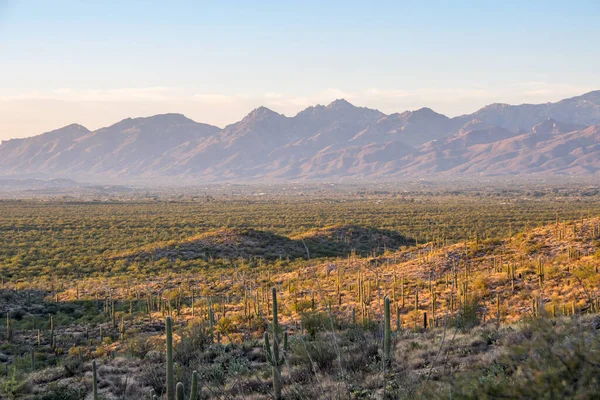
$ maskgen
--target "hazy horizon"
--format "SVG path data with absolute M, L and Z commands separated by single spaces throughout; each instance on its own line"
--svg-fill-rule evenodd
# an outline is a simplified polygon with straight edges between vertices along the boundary
M 77 121 L 73 121 L 67 124 L 48 129 L 44 131 L 20 137 L 16 137 L 5 139 L 0 138 L 0 142 L 4 140 L 17 139 L 22 139 L 40 135 L 63 128 L 69 125 L 76 124 L 83 126 L 92 131 L 110 126 L 128 118 L 136 119 L 137 118 L 146 118 L 159 115 L 176 114 L 182 115 L 199 123 L 204 123 L 215 126 L 221 129 L 240 121 L 236 120 L 222 125 L 215 124 L 205 121 L 197 120 L 184 113 L 174 111 L 170 112 L 160 112 L 144 115 L 131 115 L 115 121 L 109 121 L 106 125 L 90 127 Z M 356 103 L 343 98 L 333 99 L 327 103 L 318 103 L 301 108 L 297 111 L 292 113 L 284 113 L 279 111 L 275 108 L 262 105 L 258 105 L 247 111 L 240 119 L 249 114 L 256 108 L 265 107 L 289 118 L 296 116 L 300 112 L 308 108 L 315 106 L 327 106 L 332 103 L 339 100 L 343 100 L 347 101 L 356 107 L 363 108 L 367 108 L 383 112 L 382 110 Z M 477 111 L 483 107 L 492 103 L 488 103 L 480 107 L 469 112 L 454 115 L 442 114 L 451 118 L 471 114 Z M 395 113 L 401 113 L 405 111 L 416 111 L 418 108 L 407 110 L 393 110 L 383 113 L 389 115 Z M 557 101 L 563 100 L 585 94 L 587 93 L 582 93 L 566 98 L 557 99 Z M 426 105 L 419 108 L 429 108 L 436 112 L 441 112 Z M 506 103 L 515 106 L 529 104 L 525 103 L 514 104 Z M 551 100 L 547 102 L 539 102 L 539 104 L 552 103 Z M 494 103 L 505 103 L 496 101 Z M 595 92 L 597 90 L 591 90 Z
M 238 120 L 261 105 L 290 117 L 306 107 L 343 98 L 356 105 L 376 109 L 388 114 L 427 107 L 451 117 L 471 113 L 488 104 L 497 102 L 513 104 L 553 102 L 600 88 L 600 57 L 591 38 L 600 36 L 600 28 L 594 21 L 600 5 L 592 0 L 569 4 L 556 1 L 484 5 L 473 2 L 460 2 L 461 6 L 438 2 L 422 5 L 381 2 L 365 4 L 358 2 L 246 3 L 180 2 L 173 4 L 109 1 L 97 4 L 87 3 L 29 1 L 17 2 L 0 0 L 0 35 L 11 39 L 0 43 L 0 86 L 0 140 L 37 135 L 75 122 L 94 130 L 126 118 L 178 112 L 196 121 L 223 127 Z

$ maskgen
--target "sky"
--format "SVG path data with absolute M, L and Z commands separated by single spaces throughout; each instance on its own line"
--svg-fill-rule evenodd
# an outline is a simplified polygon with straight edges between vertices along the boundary
M 600 89 L 600 1 L 401 1 L 302 0 L 254 1 L 124 1 L 0 0 L 0 139 L 32 136 L 76 122 L 94 130 L 126 118 L 172 112 L 181 113 L 197 121 L 222 126 L 236 122 L 253 109 L 263 105 L 290 117 L 308 106 L 344 98 L 355 105 L 373 108 L 389 113 L 428 107 L 450 116 L 470 113 L 490 103 L 544 103 Z

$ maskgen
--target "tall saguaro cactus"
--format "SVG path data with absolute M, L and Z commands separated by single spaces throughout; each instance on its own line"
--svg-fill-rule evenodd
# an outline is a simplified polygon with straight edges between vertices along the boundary
M 198 375 L 197 371 L 192 371 L 192 376 L 190 394 L 189 400 L 198 400 Z
M 212 343 L 213 340 L 214 342 L 213 336 L 214 338 L 214 315 L 212 307 L 212 304 L 209 304 L 208 316 L 209 324 L 209 335 Z
M 284 356 L 279 354 L 279 342 L 277 336 L 279 327 L 278 320 L 278 313 L 277 304 L 276 289 L 272 287 L 272 312 L 273 318 L 272 329 L 273 343 L 271 347 L 268 331 L 264 333 L 264 344 L 267 361 L 268 361 L 272 368 L 273 384 L 274 396 L 276 400 L 281 400 L 281 367 L 284 362 Z
M 384 301 L 384 344 L 383 348 L 384 352 L 384 363 L 389 363 L 390 359 L 391 345 L 391 334 L 390 311 L 390 300 L 387 296 Z
M 93 396 L 93 400 L 98 400 L 98 396 L 97 377 L 97 367 L 96 362 L 94 359 L 92 362 L 92 377 L 93 381 L 92 386 Z
M 540 287 L 543 287 L 545 274 L 545 270 L 543 260 L 541 257 L 538 260 L 537 268 L 538 282 Z
M 55 349 L 55 343 L 54 326 L 54 322 L 53 317 L 54 316 L 50 315 L 50 328 L 51 334 L 50 332 L 51 338 L 50 337 L 52 351 L 53 350 Z
M 6 317 L 6 333 L 5 338 L 8 342 L 12 341 L 13 334 L 12 331 L 12 326 L 10 318 L 8 311 L 7 310 Z
M 166 320 L 166 370 L 167 400 L 175 400 L 175 390 L 174 375 L 172 345 L 172 324 L 171 317 L 167 315 Z

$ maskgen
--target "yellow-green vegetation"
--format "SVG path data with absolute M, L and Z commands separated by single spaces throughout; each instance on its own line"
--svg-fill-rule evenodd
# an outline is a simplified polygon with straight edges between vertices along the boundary
M 97 393 L 98 398 L 286 398 L 593 398 L 600 388 L 599 291 L 600 202 L 591 199 L 543 197 L 535 201 L 510 193 L 502 197 L 456 195 L 330 200 L 325 199 L 274 201 L 153 202 L 121 203 L 0 202 L 0 312 L 4 318 L 0 351 L 0 392 L 4 398 L 77 399 Z

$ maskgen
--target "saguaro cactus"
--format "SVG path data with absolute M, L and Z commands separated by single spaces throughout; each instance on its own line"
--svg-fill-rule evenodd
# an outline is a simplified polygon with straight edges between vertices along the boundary
M 214 333 L 214 315 L 212 307 L 212 305 L 208 306 L 210 307 L 208 311 L 209 329 L 209 334 L 211 341 L 211 342 L 215 340 L 213 339 Z
M 496 309 L 497 319 L 497 323 L 500 324 L 501 312 L 500 303 L 501 305 L 500 299 L 500 295 L 501 294 L 497 293 L 496 302 Z
M 402 276 L 401 281 L 401 306 L 404 310 L 405 304 L 405 280 L 404 276 Z
M 195 304 L 194 306 L 195 300 L 195 293 L 193 287 L 191 290 L 191 314 L 193 318 L 195 315 Z
M 54 350 L 55 350 L 56 344 L 55 340 L 54 321 L 52 314 L 50 317 L 50 331 L 51 339 L 50 337 L 51 345 L 51 349 Z
M 390 312 L 390 300 L 387 296 L 384 301 L 384 342 L 383 346 L 384 352 L 384 363 L 388 363 L 391 359 L 390 355 L 391 349 L 391 335 Z
M 125 340 L 125 331 L 126 333 L 125 325 L 123 317 L 122 316 L 119 329 L 120 333 L 120 340 L 123 341 Z
M 184 395 L 184 386 L 182 382 L 178 382 L 176 386 L 176 400 L 185 400 Z
M 98 400 L 98 396 L 97 377 L 97 369 L 96 362 L 94 359 L 92 362 L 92 375 L 93 379 L 92 386 L 93 396 L 93 400 Z
M 542 287 L 544 283 L 545 271 L 543 260 L 541 257 L 538 259 L 537 270 L 537 271 L 539 286 Z
M 5 337 L 8 342 L 12 341 L 13 334 L 12 330 L 12 326 L 9 314 L 7 311 L 6 316 L 6 333 Z
M 197 400 L 198 398 L 198 375 L 197 371 L 192 371 L 192 376 L 190 394 L 189 400 Z
M 272 327 L 273 343 L 271 347 L 268 331 L 264 333 L 264 346 L 267 360 L 272 368 L 273 384 L 274 396 L 276 400 L 281 399 L 281 367 L 284 362 L 284 357 L 279 355 L 279 345 L 277 335 L 279 327 L 278 320 L 276 289 L 272 287 L 272 310 L 273 320 Z
M 167 315 L 166 320 L 166 370 L 167 400 L 175 400 L 175 390 L 174 375 L 172 347 L 172 324 L 171 317 Z
M 419 303 L 418 288 L 415 288 L 415 304 L 414 309 L 415 307 L 415 312 L 418 313 L 419 307 Z

